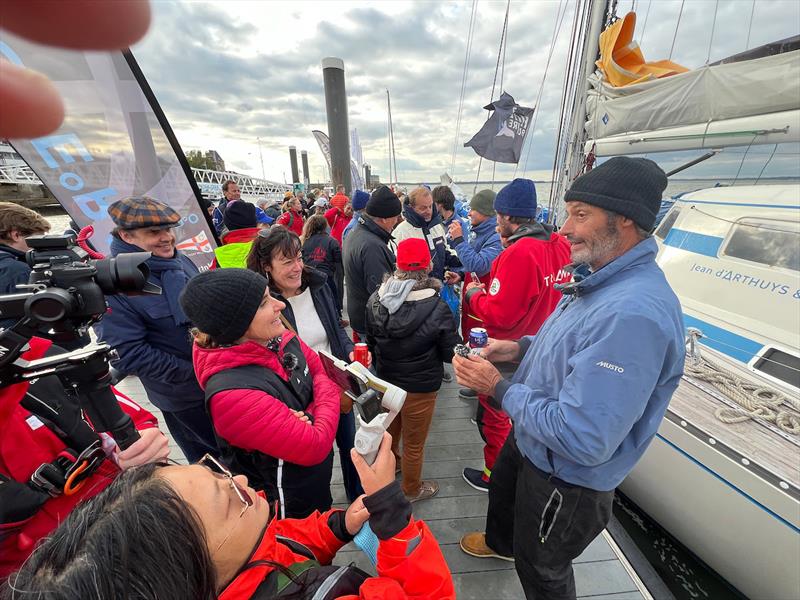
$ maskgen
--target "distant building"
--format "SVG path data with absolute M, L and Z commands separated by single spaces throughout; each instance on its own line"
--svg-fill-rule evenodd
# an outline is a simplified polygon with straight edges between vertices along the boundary
M 224 161 L 220 155 L 214 150 L 209 150 L 205 152 L 205 156 L 213 165 L 212 170 L 221 171 L 225 171 L 225 165 Z
M 369 189 L 373 189 L 377 187 L 381 184 L 379 175 L 375 173 L 371 173 L 370 175 L 369 182 L 367 182 L 367 186 Z

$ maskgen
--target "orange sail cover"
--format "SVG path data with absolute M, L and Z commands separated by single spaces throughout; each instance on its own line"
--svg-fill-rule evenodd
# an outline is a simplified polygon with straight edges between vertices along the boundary
M 690 70 L 669 60 L 646 62 L 638 45 L 633 39 L 636 20 L 636 12 L 629 12 L 625 17 L 616 21 L 601 33 L 599 42 L 600 58 L 596 63 L 597 67 L 602 71 L 607 82 L 616 87 L 622 87 L 631 84 L 685 72 Z

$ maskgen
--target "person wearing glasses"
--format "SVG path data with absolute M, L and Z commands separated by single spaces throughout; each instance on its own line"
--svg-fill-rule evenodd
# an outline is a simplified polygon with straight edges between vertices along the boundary
M 386 434 L 375 462 L 370 467 L 355 452 L 353 457 L 366 494 L 346 510 L 334 509 L 302 519 L 279 519 L 263 494 L 250 488 L 246 477 L 232 474 L 208 455 L 199 465 L 147 465 L 124 472 L 105 492 L 77 509 L 8 582 L 2 591 L 10 598 L 122 598 L 192 600 L 218 598 L 225 600 L 276 597 L 381 600 L 387 599 L 448 600 L 456 598 L 452 577 L 437 541 L 426 524 L 411 517 L 411 507 L 394 478 L 395 465 L 390 436 Z M 354 566 L 331 566 L 337 551 L 350 541 L 367 520 L 378 541 L 376 577 Z
M 274 227 L 255 240 L 247 260 L 247 268 L 268 278 L 270 290 L 284 305 L 281 315 L 286 326 L 298 334 L 300 338 L 315 351 L 325 350 L 338 358 L 349 362 L 353 361 L 353 344 L 340 322 L 338 306 L 325 272 L 310 267 L 304 263 L 300 239 L 296 234 L 282 227 Z M 350 458 L 350 450 L 354 445 L 355 426 L 352 404 L 344 396 L 336 436 L 336 443 L 339 450 L 344 486 L 350 503 L 362 493 L 357 474 Z M 311 217 L 308 222 L 313 226 L 317 217 Z
M 205 393 L 206 402 L 224 463 L 235 472 L 247 474 L 256 489 L 264 490 L 269 501 L 278 501 L 280 517 L 305 517 L 317 510 L 328 510 L 332 503 L 330 488 L 333 459 L 332 446 L 338 423 L 340 404 L 338 386 L 328 378 L 317 354 L 293 332 L 287 330 L 281 318 L 285 304 L 271 295 L 267 278 L 246 269 L 228 268 L 202 273 L 188 283 L 180 299 L 181 306 L 196 328 L 192 330 L 194 339 L 193 362 L 196 376 Z

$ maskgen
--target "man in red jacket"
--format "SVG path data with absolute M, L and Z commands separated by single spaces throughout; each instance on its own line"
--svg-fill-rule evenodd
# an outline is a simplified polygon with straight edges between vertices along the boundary
M 69 489 L 54 489 L 48 493 L 44 491 L 56 469 L 66 469 L 76 462 L 75 451 L 49 425 L 22 406 L 25 397 L 44 396 L 62 391 L 60 381 L 52 377 L 42 377 L 34 384 L 24 382 L 0 389 L 0 486 L 8 491 L 15 487 L 17 494 L 4 494 L 0 503 L 0 581 L 19 568 L 41 539 L 50 534 L 77 504 L 98 494 L 123 470 L 140 464 L 167 460 L 169 452 L 168 439 L 158 430 L 156 418 L 124 395 L 114 391 L 120 406 L 132 419 L 142 438 L 121 452 L 107 434 L 99 434 L 106 457 L 89 477 Z M 52 344 L 47 340 L 32 337 L 29 351 L 23 354 L 24 359 L 32 360 L 43 357 Z
M 534 181 L 516 178 L 499 192 L 494 200 L 494 208 L 497 213 L 497 230 L 506 248 L 493 262 L 489 278 L 489 290 L 483 284 L 471 283 L 467 285 L 464 310 L 482 322 L 490 337 L 503 340 L 516 340 L 526 335 L 534 335 L 553 310 L 561 297 L 561 293 L 552 286 L 557 283 L 568 282 L 572 276 L 564 268 L 570 261 L 570 245 L 563 237 L 553 232 L 552 227 L 535 221 L 537 204 Z M 511 425 L 508 415 L 490 405 L 488 397 L 479 395 L 478 427 L 485 442 L 484 452 L 485 466 L 483 470 L 464 468 L 463 477 L 471 486 L 482 491 L 488 491 L 488 483 L 495 460 L 511 429 Z

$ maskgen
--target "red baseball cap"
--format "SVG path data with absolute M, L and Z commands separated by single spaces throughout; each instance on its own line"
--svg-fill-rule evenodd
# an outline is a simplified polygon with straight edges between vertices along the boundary
M 397 267 L 401 270 L 407 271 L 426 270 L 431 261 L 431 255 L 426 241 L 419 238 L 411 238 L 401 241 L 398 246 L 397 259 Z

